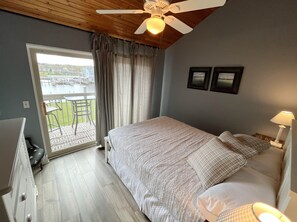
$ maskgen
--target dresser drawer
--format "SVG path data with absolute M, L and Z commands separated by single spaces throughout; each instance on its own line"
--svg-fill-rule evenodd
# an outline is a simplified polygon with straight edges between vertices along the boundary
M 21 174 L 21 178 L 18 191 L 16 200 L 14 204 L 15 214 L 14 213 L 14 218 L 16 222 L 20 222 L 24 221 L 25 211 L 26 202 L 28 197 L 27 190 L 27 178 L 25 174 Z
M 16 202 L 17 195 L 21 178 L 21 175 L 23 170 L 23 166 L 19 157 L 19 155 L 17 155 L 16 160 L 12 177 L 12 185 L 10 195 L 14 205 L 15 201 Z
M 17 211 L 16 209 L 15 219 L 16 221 L 27 222 L 36 221 L 35 219 L 36 215 L 35 212 L 36 196 L 34 187 L 31 181 L 30 172 L 31 168 L 24 168 L 21 177 L 21 182 L 19 191 L 20 191 L 19 195 L 21 198 L 21 202 L 19 201 L 16 206 Z
M 27 187 L 27 191 L 28 197 L 26 201 L 25 214 L 25 220 L 23 221 L 28 222 L 33 222 L 33 221 L 35 222 L 34 206 L 35 200 L 34 201 L 35 195 L 34 191 L 28 182 Z
M 1 146 L 0 153 L 1 164 L 0 175 L 0 222 L 23 222 L 36 221 L 36 194 L 34 178 L 32 172 L 28 154 L 26 144 L 23 133 L 25 124 L 25 119 L 21 118 L 20 119 L 4 120 L 0 120 L 0 129 L 1 133 L 0 148 Z M 31 216 L 27 218 L 28 214 L 32 215 L 32 221 Z

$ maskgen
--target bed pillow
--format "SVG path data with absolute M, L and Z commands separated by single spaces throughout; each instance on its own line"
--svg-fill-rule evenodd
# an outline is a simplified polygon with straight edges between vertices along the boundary
M 271 146 L 269 142 L 263 140 L 253 136 L 244 134 L 234 134 L 235 137 L 239 140 L 246 145 L 251 147 L 257 151 L 259 153 L 260 153 L 270 148 Z
M 255 170 L 265 175 L 270 177 L 276 181 L 280 181 L 281 180 L 281 176 L 283 157 L 284 153 L 282 149 L 272 147 L 263 152 L 251 158 L 247 161 L 247 167 L 253 168 Z
M 228 131 L 224 131 L 219 137 L 219 139 L 223 142 L 232 150 L 237 153 L 241 154 L 247 159 L 257 154 L 257 151 L 249 146 L 248 146 L 243 143 L 230 132 Z
M 198 207 L 202 215 L 206 219 L 210 222 L 214 222 L 220 213 L 224 211 L 239 207 L 239 206 L 251 203 L 258 202 L 262 202 L 270 205 L 275 207 L 276 203 L 276 196 L 278 188 L 278 184 L 275 180 L 252 169 L 247 167 L 243 167 L 242 169 L 227 179 L 222 183 L 216 185 L 210 188 L 203 193 L 198 197 Z
M 196 151 L 189 156 L 187 160 L 191 167 L 195 170 L 200 181 L 202 186 L 205 190 L 214 185 L 224 180 L 242 168 L 247 162 L 243 156 L 228 149 L 224 143 L 220 141 L 216 136 Z

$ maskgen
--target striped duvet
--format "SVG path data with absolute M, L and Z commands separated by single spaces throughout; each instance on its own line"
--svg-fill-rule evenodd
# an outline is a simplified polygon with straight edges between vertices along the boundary
M 204 191 L 195 172 L 187 162 L 187 157 L 215 136 L 168 117 L 159 117 L 150 120 L 111 130 L 109 133 L 109 141 L 112 148 L 109 157 L 109 162 L 132 194 L 138 205 L 151 221 L 155 222 L 162 221 L 174 221 L 187 222 L 198 221 L 202 219 L 198 209 L 197 197 Z

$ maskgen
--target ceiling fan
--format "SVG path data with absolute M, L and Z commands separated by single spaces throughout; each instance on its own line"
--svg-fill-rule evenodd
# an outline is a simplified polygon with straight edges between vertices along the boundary
M 227 0 L 191 0 L 183 1 L 171 4 L 170 5 L 169 0 L 145 0 L 144 6 L 144 10 L 138 9 L 130 9 L 124 10 L 120 9 L 112 10 L 95 10 L 99 14 L 141 14 L 146 13 L 151 14 L 151 18 L 145 19 L 135 32 L 135 34 L 143 34 L 147 30 L 156 35 L 157 34 L 163 31 L 165 27 L 165 23 L 183 34 L 185 34 L 193 30 L 192 28 L 173 16 L 172 15 L 164 16 L 168 12 L 174 13 L 179 13 L 209 8 L 223 6 Z

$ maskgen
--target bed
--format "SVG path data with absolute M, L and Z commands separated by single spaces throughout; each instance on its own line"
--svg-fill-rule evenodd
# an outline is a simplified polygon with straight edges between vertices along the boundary
M 220 145 L 224 138 L 219 138 L 213 135 L 168 117 L 163 116 L 142 122 L 111 130 L 108 135 L 108 161 L 122 181 L 131 193 L 142 212 L 152 221 L 206 221 L 214 221 L 221 212 L 244 204 L 258 201 L 266 203 L 276 207 L 280 206 L 284 210 L 288 204 L 288 193 L 290 189 L 290 184 L 281 173 L 283 163 L 289 164 L 283 161 L 284 151 L 270 146 L 255 155 L 252 150 L 246 154 L 249 158 L 237 157 L 233 152 L 229 155 L 235 155 L 237 167 L 220 181 L 207 180 L 208 175 L 204 178 L 204 173 L 208 174 L 213 166 L 209 166 L 214 158 L 208 158 L 217 154 L 208 154 L 202 159 L 191 162 L 191 158 L 201 158 L 201 152 L 209 152 L 211 144 Z M 233 135 L 244 144 L 243 134 Z M 199 162 L 204 164 L 198 167 L 193 165 Z M 229 165 L 222 165 L 220 169 L 225 169 Z M 271 164 L 269 160 L 273 160 L 275 164 Z M 201 173 L 200 167 L 205 169 Z M 239 167 L 237 162 L 242 162 Z

